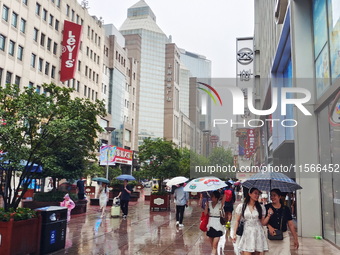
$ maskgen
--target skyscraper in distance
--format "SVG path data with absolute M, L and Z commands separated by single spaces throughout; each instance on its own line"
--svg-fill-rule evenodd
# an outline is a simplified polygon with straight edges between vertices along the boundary
M 144 0 L 141 0 L 129 8 L 127 14 L 127 18 L 122 25 L 120 29 L 121 33 L 126 36 L 126 48 L 133 47 L 134 41 L 127 38 L 132 35 L 136 35 L 140 36 L 140 62 L 140 75 L 139 80 L 140 84 L 139 99 L 139 121 L 138 140 L 140 144 L 145 137 L 158 138 L 156 137 L 164 138 L 164 96 L 165 62 L 165 53 L 166 45 L 169 41 L 169 39 L 156 23 L 156 16 Z

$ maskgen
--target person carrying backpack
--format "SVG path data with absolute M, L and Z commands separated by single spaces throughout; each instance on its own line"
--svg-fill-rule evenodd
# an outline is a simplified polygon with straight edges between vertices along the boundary
M 235 194 L 232 188 L 232 184 L 230 182 L 226 182 L 227 186 L 228 185 L 224 191 L 222 202 L 224 201 L 224 207 L 226 223 L 226 227 L 230 229 L 230 224 L 232 219 L 233 205 L 234 204 L 236 199 Z

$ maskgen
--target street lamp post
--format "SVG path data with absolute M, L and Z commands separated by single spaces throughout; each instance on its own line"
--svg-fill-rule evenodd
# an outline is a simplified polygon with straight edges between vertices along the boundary
M 111 133 L 116 129 L 113 127 L 105 127 L 105 129 L 107 132 L 109 136 L 108 139 L 107 157 L 106 172 L 106 179 L 108 179 L 109 165 L 109 153 L 111 141 Z

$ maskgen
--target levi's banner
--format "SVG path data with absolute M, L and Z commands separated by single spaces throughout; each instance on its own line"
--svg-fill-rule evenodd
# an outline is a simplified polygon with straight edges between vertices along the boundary
M 117 163 L 121 164 L 132 165 L 132 161 L 133 151 L 111 145 L 105 145 L 100 147 L 100 165 L 114 165 Z
M 75 73 L 78 53 L 80 44 L 80 38 L 81 34 L 82 26 L 75 23 L 64 20 L 64 27 L 62 47 L 61 65 L 60 80 L 62 82 L 66 81 L 73 78 Z

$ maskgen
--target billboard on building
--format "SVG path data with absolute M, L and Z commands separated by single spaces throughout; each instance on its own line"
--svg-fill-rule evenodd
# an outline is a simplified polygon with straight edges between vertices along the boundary
M 110 165 L 121 164 L 132 165 L 133 153 L 133 151 L 111 145 L 105 145 L 100 147 L 100 156 L 99 161 L 100 159 L 100 165 Z
M 63 82 L 74 78 L 76 68 L 78 52 L 79 51 L 80 41 L 82 26 L 75 23 L 64 20 L 64 27 L 62 47 L 61 64 L 60 77 L 60 81 Z

